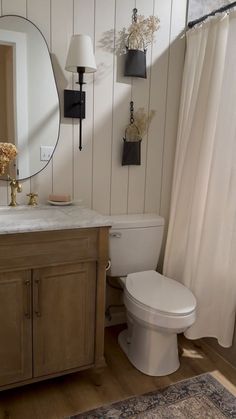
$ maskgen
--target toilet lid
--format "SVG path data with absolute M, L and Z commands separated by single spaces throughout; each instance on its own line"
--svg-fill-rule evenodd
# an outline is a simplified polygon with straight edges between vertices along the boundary
M 196 309 L 196 299 L 190 290 L 178 282 L 162 275 L 154 271 L 144 271 L 146 272 L 133 273 L 128 275 L 126 281 L 126 289 L 128 293 L 132 297 L 139 302 L 155 310 L 169 314 L 176 315 L 185 315 L 190 313 Z

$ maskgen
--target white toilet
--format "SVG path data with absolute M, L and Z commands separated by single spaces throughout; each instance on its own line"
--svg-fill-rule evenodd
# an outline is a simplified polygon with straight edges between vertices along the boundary
M 179 366 L 179 361 L 177 339 L 177 334 L 184 331 L 194 323 L 196 315 L 196 300 L 191 291 L 178 282 L 155 272 L 159 256 L 162 242 L 164 226 L 164 219 L 156 214 L 139 214 L 132 215 L 111 216 L 112 226 L 110 233 L 110 253 L 111 263 L 110 276 L 120 277 L 124 285 L 124 303 L 127 310 L 127 318 L 128 328 L 120 333 L 118 340 L 121 347 L 132 364 L 139 370 L 148 375 L 155 376 L 162 376 L 170 374 L 177 370 Z

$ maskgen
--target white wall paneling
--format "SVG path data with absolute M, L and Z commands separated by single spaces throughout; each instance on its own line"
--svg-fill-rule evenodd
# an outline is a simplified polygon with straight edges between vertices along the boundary
M 149 109 L 154 109 L 156 113 L 154 119 L 149 127 L 147 139 L 148 143 L 147 151 L 146 174 L 145 205 L 145 212 L 155 212 L 159 213 L 160 209 L 162 170 L 163 149 L 164 145 L 167 91 L 169 56 L 169 39 L 171 20 L 170 21 L 172 0 L 161 1 L 163 0 L 156 0 L 154 14 L 159 16 L 161 24 L 152 49 L 152 65 L 150 73 L 150 84 Z
M 112 133 L 113 100 L 114 66 L 114 52 L 110 51 L 100 42 L 106 33 L 109 32 L 111 44 L 114 48 L 114 31 L 115 9 L 115 0 L 95 0 L 95 35 L 96 57 L 98 70 L 95 74 L 94 97 L 94 134 L 93 157 L 93 198 L 92 205 L 102 213 L 109 213 L 110 207 L 111 157 Z
M 43 172 L 23 184 L 24 191 L 19 198 L 20 203 L 26 202 L 25 194 L 31 190 L 39 193 L 40 202 L 46 202 L 47 196 L 52 190 L 56 193 L 70 193 L 75 200 L 82 199 L 85 205 L 106 214 L 154 212 L 161 212 L 167 219 L 168 215 L 177 126 L 180 89 L 182 76 L 184 49 L 184 39 L 180 40 L 180 35 L 184 28 L 187 1 L 169 0 L 86 0 L 17 0 L 0 0 L 2 14 L 14 13 L 27 17 L 35 23 L 43 33 L 51 51 L 61 103 L 61 112 L 63 116 L 63 90 L 67 88 L 77 88 L 76 77 L 64 70 L 70 39 L 73 33 L 88 33 L 94 42 L 98 71 L 93 75 L 85 74 L 86 108 L 86 118 L 83 122 L 83 151 L 78 150 L 78 139 L 79 121 L 62 117 L 59 142 L 52 161 Z M 148 49 L 147 57 L 148 69 L 148 79 L 133 79 L 122 77 L 123 59 L 115 47 L 120 31 L 130 25 L 134 5 L 140 14 L 147 16 L 153 13 L 161 18 L 161 26 L 156 35 L 156 40 Z M 136 108 L 144 107 L 147 112 L 153 109 L 156 113 L 148 132 L 142 143 L 142 166 L 121 166 L 121 160 L 124 130 L 129 120 L 129 104 L 132 97 Z M 0 204 L 7 204 L 7 184 L 0 182 Z
M 73 33 L 73 0 L 51 0 L 51 21 L 52 51 L 57 83 L 58 84 L 62 115 L 61 119 L 60 136 L 56 151 L 53 158 L 53 191 L 56 193 L 64 193 L 73 195 L 73 130 L 72 119 L 63 117 L 63 113 L 64 101 L 63 102 L 64 89 L 72 89 L 72 73 L 65 71 L 65 63 L 71 37 Z
M 26 17 L 26 9 L 27 1 L 25 0 L 2 0 L 2 14 L 9 14 L 20 15 Z
M 129 190 L 128 199 L 128 213 L 143 213 L 145 205 L 145 184 L 146 164 L 147 142 L 149 136 L 145 135 L 142 140 L 141 147 L 141 166 L 130 166 L 129 169 L 128 192 Z M 132 94 L 132 98 L 134 102 L 135 109 L 144 108 L 146 113 L 148 113 L 150 103 L 149 99 L 150 91 L 150 76 L 151 72 L 152 46 L 148 46 L 146 55 L 147 67 L 147 79 L 133 78 Z M 152 15 L 154 8 L 154 1 L 143 2 L 143 0 L 136 0 L 136 6 L 138 10 L 138 13 L 147 16 Z
M 123 57 L 118 49 L 118 46 L 120 33 L 124 27 L 128 27 L 130 24 L 132 12 L 135 5 L 135 0 L 116 0 L 115 23 L 115 43 L 117 46 L 114 57 L 114 74 L 113 97 L 113 128 L 112 132 L 111 179 L 111 205 L 110 209 L 111 213 L 126 214 L 128 206 L 128 166 L 121 166 L 121 161 L 124 133 L 124 129 L 129 122 L 129 106 L 131 98 L 131 80 L 123 76 L 123 70 L 124 62 Z M 125 9 L 127 13 L 123 13 Z

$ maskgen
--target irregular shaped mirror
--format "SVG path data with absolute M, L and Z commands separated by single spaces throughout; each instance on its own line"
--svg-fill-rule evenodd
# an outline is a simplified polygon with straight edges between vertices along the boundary
M 18 155 L 8 172 L 12 176 L 21 180 L 32 176 L 42 170 L 48 163 L 52 156 L 58 140 L 60 119 L 59 100 L 51 59 L 45 39 L 37 27 L 30 21 L 22 17 L 9 15 L 0 17 L 0 142 L 10 142 L 16 145 L 18 151 Z

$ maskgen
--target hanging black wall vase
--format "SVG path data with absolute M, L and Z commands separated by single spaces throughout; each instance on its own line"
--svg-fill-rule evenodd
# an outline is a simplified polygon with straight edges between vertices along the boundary
M 145 78 L 147 77 L 146 72 L 146 52 L 145 43 L 142 34 L 135 28 L 129 35 L 127 41 L 125 59 L 124 76 Z M 137 8 L 133 8 L 132 24 L 137 26 L 137 12 L 138 12 Z
M 123 138 L 124 141 L 123 146 L 122 162 L 122 166 L 127 165 L 141 165 L 141 139 L 136 141 L 127 141 L 126 138 Z
M 127 51 L 125 57 L 125 61 L 124 76 L 134 77 L 147 78 L 146 69 L 146 49 L 141 50 L 139 49 L 129 49 L 129 46 L 126 47 Z
M 127 165 L 141 165 L 141 144 L 142 138 L 141 140 L 139 131 L 138 127 L 134 124 L 133 113 L 133 102 L 130 103 L 131 107 L 131 113 L 130 124 L 126 129 L 125 134 L 125 138 L 123 138 L 123 147 L 122 162 L 122 166 Z

